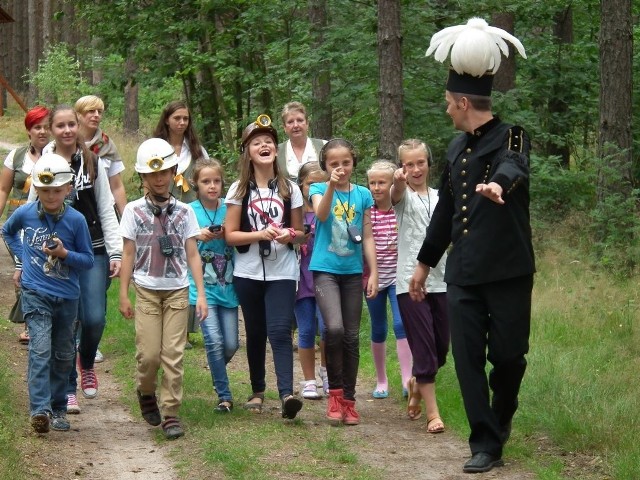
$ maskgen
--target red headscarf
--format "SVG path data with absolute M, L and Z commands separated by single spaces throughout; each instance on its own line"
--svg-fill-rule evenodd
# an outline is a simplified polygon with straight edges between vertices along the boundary
M 46 107 L 40 106 L 36 106 L 28 111 L 25 117 L 24 123 L 27 130 L 30 130 L 32 127 L 40 122 L 49 115 L 49 111 Z

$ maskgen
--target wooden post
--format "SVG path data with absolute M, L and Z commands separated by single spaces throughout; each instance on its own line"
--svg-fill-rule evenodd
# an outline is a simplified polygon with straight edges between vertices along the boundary
M 0 73 L 0 85 L 2 85 L 12 96 L 19 105 L 24 111 L 26 113 L 28 110 L 26 106 L 22 100 L 9 84 L 7 80 Z

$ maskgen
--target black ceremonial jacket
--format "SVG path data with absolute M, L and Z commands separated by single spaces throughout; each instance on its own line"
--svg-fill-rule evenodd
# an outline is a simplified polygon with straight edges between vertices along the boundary
M 447 283 L 466 286 L 498 281 L 534 273 L 535 266 L 531 235 L 529 211 L 529 155 L 530 143 L 527 135 L 521 127 L 506 124 L 495 117 L 473 132 L 461 134 L 450 143 L 447 154 L 447 164 L 443 174 L 438 202 L 417 260 L 433 268 L 447 248 L 452 244 L 447 261 L 445 279 Z M 475 192 L 476 184 L 496 182 L 503 188 L 503 206 Z

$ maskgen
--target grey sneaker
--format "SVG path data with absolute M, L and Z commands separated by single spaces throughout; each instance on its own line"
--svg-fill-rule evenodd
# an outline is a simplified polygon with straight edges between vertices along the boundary
M 51 429 L 55 431 L 70 431 L 70 423 L 66 418 L 66 414 L 63 412 L 54 412 L 52 416 L 51 423 Z
M 33 428 L 36 433 L 45 433 L 49 432 L 50 426 L 50 422 L 48 413 L 44 412 L 40 412 L 31 416 L 31 424 Z

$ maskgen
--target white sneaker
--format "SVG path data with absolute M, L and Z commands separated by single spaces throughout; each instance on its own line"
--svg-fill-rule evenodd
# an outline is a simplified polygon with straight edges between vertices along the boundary
M 75 394 L 68 394 L 67 397 L 67 413 L 70 414 L 79 414 L 80 412 L 81 411 Z
M 318 376 L 325 396 L 329 395 L 329 385 L 326 367 L 319 366 L 318 371 Z
M 306 380 L 302 393 L 303 398 L 308 399 L 314 400 L 321 399 L 323 396 L 318 393 L 315 379 L 311 380 Z
M 100 350 L 98 349 L 95 356 L 94 363 L 101 363 L 104 361 L 104 357 Z

